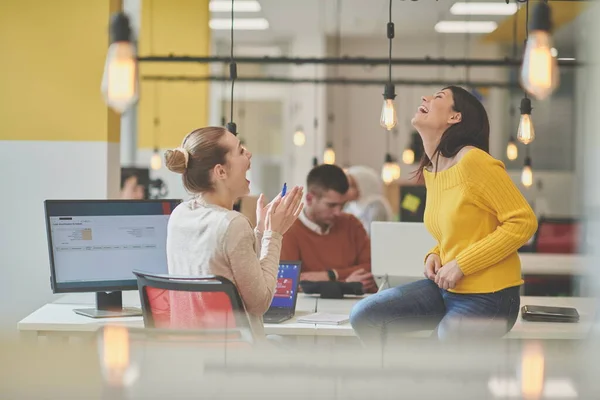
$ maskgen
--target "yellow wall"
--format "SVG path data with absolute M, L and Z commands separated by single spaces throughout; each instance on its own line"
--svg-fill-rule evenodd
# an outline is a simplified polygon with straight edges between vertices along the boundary
M 0 140 L 104 141 L 119 142 L 119 118 L 104 103 L 100 90 L 100 86 L 108 43 L 108 26 L 110 14 L 120 9 L 121 2 L 117 0 L 0 0 Z
M 209 101 L 209 83 L 161 82 L 141 81 L 138 115 L 138 147 L 143 148 L 165 148 L 178 146 L 185 135 L 193 129 L 204 126 L 208 123 Z M 142 5 L 142 18 L 139 42 L 139 55 L 208 55 L 210 50 L 210 31 L 208 25 L 209 15 L 208 0 L 143 0 Z M 209 64 L 165 63 L 140 63 L 140 76 L 145 74 L 160 75 L 209 75 Z M 153 122 L 156 115 L 160 119 L 160 127 L 155 131 Z

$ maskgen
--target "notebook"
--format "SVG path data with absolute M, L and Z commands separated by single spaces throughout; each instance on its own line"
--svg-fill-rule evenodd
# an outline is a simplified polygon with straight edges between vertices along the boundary
M 338 325 L 346 323 L 349 321 L 349 316 L 342 314 L 318 313 L 311 314 L 297 318 L 297 322 L 302 323 L 327 324 L 330 325 Z

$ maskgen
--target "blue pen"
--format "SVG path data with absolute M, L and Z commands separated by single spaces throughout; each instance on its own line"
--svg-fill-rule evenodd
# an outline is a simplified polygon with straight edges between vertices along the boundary
M 281 197 L 284 197 L 286 193 L 287 189 L 287 185 L 285 182 L 282 189 L 282 193 Z

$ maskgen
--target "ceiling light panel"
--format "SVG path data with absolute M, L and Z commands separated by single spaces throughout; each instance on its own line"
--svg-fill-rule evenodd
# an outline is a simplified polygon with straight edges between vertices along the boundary
M 512 2 L 508 4 L 499 2 L 493 3 L 485 2 L 487 3 L 479 2 L 455 2 L 450 9 L 450 13 L 454 15 L 498 15 L 502 16 L 515 14 L 517 12 L 518 8 L 517 4 Z
M 237 0 L 233 2 L 234 12 L 257 12 L 261 11 L 261 7 L 259 2 L 255 0 Z M 211 0 L 209 4 L 209 10 L 212 12 L 231 12 L 232 8 L 232 2 L 228 0 Z
M 235 18 L 233 24 L 233 30 L 265 30 L 269 28 L 269 22 L 264 18 Z M 232 22 L 230 18 L 214 18 L 209 20 L 209 27 L 213 30 L 230 30 L 232 26 Z
M 489 33 L 494 31 L 497 27 L 497 23 L 493 21 L 439 21 L 435 26 L 436 32 L 443 33 Z

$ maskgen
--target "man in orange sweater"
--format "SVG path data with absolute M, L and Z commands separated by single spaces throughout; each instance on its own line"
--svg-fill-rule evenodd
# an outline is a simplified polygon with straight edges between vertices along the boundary
M 281 260 L 302 260 L 301 280 L 318 281 L 337 280 L 347 282 L 361 282 L 366 292 L 376 292 L 376 285 L 371 272 L 370 240 L 361 222 L 354 216 L 342 212 L 349 186 L 346 175 L 342 169 L 334 165 L 321 165 L 312 169 L 307 178 L 305 206 L 298 219 L 284 236 L 281 253 Z

